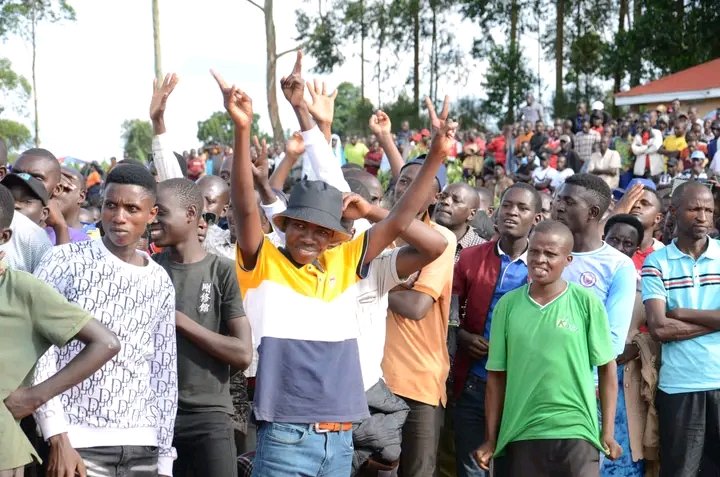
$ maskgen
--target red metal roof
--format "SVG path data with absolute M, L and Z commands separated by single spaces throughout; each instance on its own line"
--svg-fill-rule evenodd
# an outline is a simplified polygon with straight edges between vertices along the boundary
M 627 91 L 616 93 L 615 97 L 627 97 L 652 94 L 675 93 L 673 92 L 704 90 L 720 88 L 720 58 L 689 68 L 636 87 Z

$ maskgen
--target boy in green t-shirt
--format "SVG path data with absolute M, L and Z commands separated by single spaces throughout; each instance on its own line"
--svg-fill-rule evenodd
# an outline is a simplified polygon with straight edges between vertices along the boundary
M 81 309 L 70 304 L 49 286 L 27 273 L 4 268 L 0 263 L 0 477 L 17 477 L 23 475 L 25 466 L 38 456 L 20 427 L 19 420 L 29 415 L 47 401 L 93 374 L 120 350 L 120 345 L 115 335 Z M 49 379 L 35 386 L 23 387 L 30 377 L 37 361 L 52 345 L 62 346 L 73 338 L 85 343 L 85 348 L 71 363 Z M 9 229 L 14 213 L 14 198 L 6 187 L 0 185 L 0 245 L 9 241 L 13 232 Z M 4 256 L 0 251 L 0 262 Z
M 561 280 L 563 269 L 572 261 L 573 237 L 569 229 L 559 222 L 545 221 L 538 225 L 531 236 L 528 251 L 528 273 L 531 283 L 504 295 L 496 306 L 491 327 L 486 404 L 487 441 L 474 453 L 478 464 L 487 471 L 492 456 L 503 456 L 495 461 L 495 475 L 502 477 L 529 476 L 561 476 L 586 477 L 599 475 L 599 450 L 613 460 L 620 455 L 621 449 L 613 438 L 617 387 L 615 356 L 612 349 L 608 321 L 604 307 L 597 297 L 580 286 Z M 593 377 L 593 366 L 598 366 L 600 398 L 603 418 L 602 433 L 598 427 L 596 396 Z

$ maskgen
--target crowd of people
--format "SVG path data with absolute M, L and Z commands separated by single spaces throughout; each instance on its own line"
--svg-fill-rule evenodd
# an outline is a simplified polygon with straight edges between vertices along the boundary
M 155 86 L 149 109 L 154 133 L 150 164 L 124 159 L 105 171 L 96 165 L 79 170 L 63 167 L 48 149 L 30 148 L 9 165 L 4 142 L 0 148 L 0 477 L 293 476 L 515 477 L 534 476 L 720 476 L 720 225 L 719 151 L 720 119 L 704 123 L 692 106 L 683 114 L 679 102 L 613 120 L 600 102 L 578 105 L 576 117 L 545 127 L 545 111 L 529 94 L 520 121 L 491 138 L 475 131 L 459 132 L 446 99 L 439 113 L 428 98 L 429 128 L 414 132 L 405 121 L 395 133 L 388 114 L 378 110 L 369 119 L 370 139 L 350 137 L 345 147 L 332 129 L 335 96 L 323 84 L 303 81 L 301 52 L 291 73 L 281 79 L 281 89 L 300 126 L 280 149 L 251 137 L 252 101 L 244 91 L 213 73 L 235 130 L 233 147 L 214 146 L 206 153 L 175 154 L 166 139 L 165 108 L 179 81 L 173 73 Z M 463 169 L 462 181 L 447 179 L 452 164 Z

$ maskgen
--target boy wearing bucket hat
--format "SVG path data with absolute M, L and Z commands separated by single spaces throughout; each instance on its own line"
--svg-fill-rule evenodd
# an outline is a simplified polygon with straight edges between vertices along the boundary
M 302 181 L 294 187 L 286 210 L 273 218 L 275 226 L 285 233 L 286 246 L 279 249 L 264 237 L 255 200 L 249 148 L 252 107 L 248 96 L 215 75 L 222 92 L 227 110 L 235 124 L 235 143 L 231 182 L 231 197 L 237 233 L 237 272 L 246 311 L 253 329 L 254 344 L 260 354 L 253 411 L 258 424 L 258 443 L 253 475 L 349 475 L 352 462 L 352 424 L 369 416 L 358 356 L 355 288 L 367 270 L 367 265 L 407 228 L 425 200 L 420 191 L 430 189 L 437 169 L 453 144 L 456 124 L 450 123 L 435 136 L 429 156 L 412 190 L 398 203 L 389 216 L 353 240 L 341 222 L 343 218 L 352 220 L 369 215 L 371 206 L 355 195 L 345 196 L 333 187 L 318 181 Z M 282 81 L 285 95 L 295 108 L 307 107 L 303 99 L 304 84 L 299 80 L 300 61 L 292 75 Z

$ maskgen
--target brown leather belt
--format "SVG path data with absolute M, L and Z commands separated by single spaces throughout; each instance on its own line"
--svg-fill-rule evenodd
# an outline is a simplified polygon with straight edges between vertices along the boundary
M 314 424 L 314 428 L 315 432 L 320 433 L 335 432 L 348 431 L 352 429 L 352 423 L 348 422 L 343 423 L 335 422 L 321 422 Z

